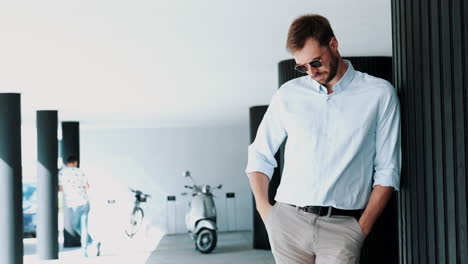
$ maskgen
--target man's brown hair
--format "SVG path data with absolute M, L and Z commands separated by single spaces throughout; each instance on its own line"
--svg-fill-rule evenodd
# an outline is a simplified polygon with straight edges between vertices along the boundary
M 304 47 L 306 40 L 311 37 L 315 39 L 319 42 L 321 46 L 328 46 L 329 42 L 334 36 L 334 34 L 329 22 L 326 18 L 320 15 L 314 14 L 310 14 L 308 15 L 304 15 L 299 17 L 293 21 L 289 29 L 286 47 L 291 53 L 300 50 Z

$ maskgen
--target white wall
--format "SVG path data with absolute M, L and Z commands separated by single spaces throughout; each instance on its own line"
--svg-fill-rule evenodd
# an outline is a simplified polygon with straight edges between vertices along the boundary
M 150 219 L 151 225 L 164 232 L 173 230 L 167 230 L 166 196 L 177 195 L 177 217 L 168 221 L 177 221 L 176 232 L 186 232 L 184 217 L 190 199 L 179 194 L 184 191 L 183 185 L 191 182 L 182 176 L 183 170 L 190 170 L 197 183 L 206 183 L 212 186 L 223 184 L 221 191 L 215 191 L 218 214 L 218 222 L 220 230 L 227 230 L 225 192 L 236 192 L 236 219 L 231 219 L 231 229 L 237 220 L 236 230 L 252 230 L 252 199 L 248 179 L 244 172 L 247 158 L 247 147 L 249 143 L 249 129 L 247 124 L 220 127 L 139 128 L 121 129 L 81 129 L 81 166 L 89 178 L 92 189 L 92 200 L 94 207 L 95 219 L 97 230 L 107 229 L 100 234 L 101 237 L 112 231 L 122 232 L 121 228 L 123 219 L 127 220 L 133 198 L 126 187 L 139 189 L 153 196 L 145 206 L 145 211 Z M 114 205 L 105 204 L 108 199 L 117 201 Z

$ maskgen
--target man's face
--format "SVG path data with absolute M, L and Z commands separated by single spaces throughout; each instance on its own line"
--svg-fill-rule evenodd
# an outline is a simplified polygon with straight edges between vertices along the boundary
M 307 69 L 306 73 L 312 78 L 316 81 L 323 85 L 325 85 L 331 81 L 336 75 L 338 67 L 338 60 L 337 43 L 335 38 L 332 38 L 328 46 L 321 46 L 319 42 L 313 38 L 309 38 L 304 45 L 303 49 L 293 52 L 293 55 L 297 65 L 305 65 Z M 315 60 L 320 60 L 322 66 L 318 68 L 309 65 L 310 61 L 311 62 Z

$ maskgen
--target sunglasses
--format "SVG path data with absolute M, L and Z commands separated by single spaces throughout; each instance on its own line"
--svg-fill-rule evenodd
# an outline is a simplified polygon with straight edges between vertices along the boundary
M 302 65 L 295 65 L 295 70 L 301 73 L 306 73 L 308 69 L 307 66 L 308 63 L 311 67 L 318 68 L 319 68 L 323 66 L 322 62 L 318 59 L 317 59 Z

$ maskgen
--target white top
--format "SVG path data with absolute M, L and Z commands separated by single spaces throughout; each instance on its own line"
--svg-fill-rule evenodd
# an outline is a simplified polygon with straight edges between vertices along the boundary
M 401 162 L 400 121 L 399 101 L 395 90 L 389 82 L 355 70 L 349 61 L 345 61 L 349 69 L 333 88 L 334 92 L 328 95 L 325 88 L 308 76 L 297 78 L 286 83 L 275 93 L 258 129 L 255 141 L 248 147 L 248 161 L 246 173 L 257 171 L 262 172 L 271 178 L 274 168 L 278 166 L 274 156 L 283 141 L 287 138 L 284 157 L 284 166 L 281 181 L 275 199 L 280 202 L 303 206 L 309 205 L 332 206 L 343 209 L 363 209 L 367 203 L 373 185 L 391 186 L 399 190 Z
M 59 185 L 61 185 L 63 189 L 64 196 L 65 202 L 68 207 L 75 207 L 86 204 L 89 200 L 87 192 L 87 187 L 88 181 L 84 173 L 80 168 L 72 167 L 63 167 L 59 172 Z

